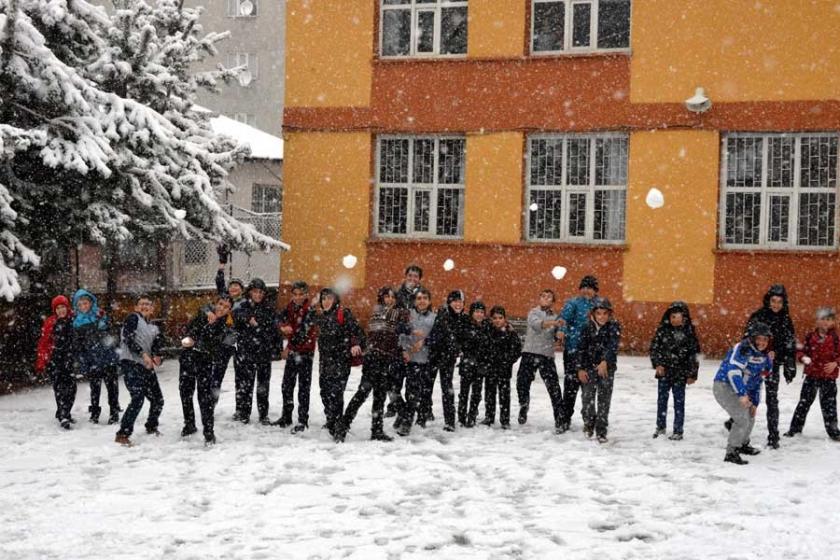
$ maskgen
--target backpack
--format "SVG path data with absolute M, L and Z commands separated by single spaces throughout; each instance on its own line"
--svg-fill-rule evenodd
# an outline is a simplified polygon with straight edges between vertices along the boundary
M 350 363 L 351 367 L 358 367 L 363 365 L 363 355 L 355 356 L 351 354 Z M 339 307 L 336 313 L 337 322 L 340 326 L 344 326 L 345 322 L 344 311 L 344 307 Z M 359 344 L 359 342 L 355 337 L 351 337 L 349 343 L 350 348 Z

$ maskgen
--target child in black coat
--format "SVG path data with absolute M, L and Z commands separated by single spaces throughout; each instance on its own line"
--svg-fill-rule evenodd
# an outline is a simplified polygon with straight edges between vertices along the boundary
M 490 426 L 495 423 L 496 395 L 498 391 L 500 421 L 502 429 L 510 429 L 510 385 L 513 364 L 519 359 L 522 348 L 521 340 L 518 334 L 506 319 L 506 312 L 503 306 L 495 306 L 491 309 L 490 318 L 492 326 L 489 331 L 489 363 L 485 385 L 485 418 L 482 424 Z
M 682 440 L 683 434 L 686 384 L 692 384 L 697 380 L 699 364 L 696 356 L 701 350 L 687 304 L 678 300 L 667 308 L 655 333 L 650 346 L 650 355 L 652 366 L 655 370 L 655 376 L 658 381 L 658 393 L 656 427 L 653 437 L 657 438 L 665 433 L 669 395 L 673 392 L 674 404 L 674 417 L 673 432 L 669 439 L 674 440 Z
M 461 379 L 458 406 L 458 420 L 461 425 L 468 428 L 475 427 L 481 396 L 483 380 L 486 375 L 489 363 L 490 337 L 490 325 L 486 318 L 486 308 L 483 302 L 478 301 L 471 304 L 469 311 L 470 322 L 463 329 L 461 333 L 460 347 L 462 352 L 462 357 L 459 371 Z
M 577 363 L 578 377 L 582 387 L 582 414 L 584 421 L 584 434 L 590 438 L 595 432 L 599 443 L 607 443 L 608 418 L 615 373 L 617 366 L 617 355 L 621 334 L 620 324 L 612 318 L 613 309 L 608 299 L 598 297 L 594 298 L 590 322 L 582 333 L 577 353 Z

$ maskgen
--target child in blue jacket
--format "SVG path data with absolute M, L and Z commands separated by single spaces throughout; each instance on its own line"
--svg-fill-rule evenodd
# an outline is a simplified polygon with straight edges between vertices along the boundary
M 772 369 L 772 361 L 768 354 L 770 349 L 771 333 L 770 327 L 763 323 L 753 323 L 747 337 L 730 349 L 723 361 L 714 379 L 713 392 L 715 399 L 730 416 L 733 422 L 729 435 L 724 461 L 742 465 L 749 462 L 741 458 L 741 454 L 756 455 L 760 452 L 748 444 L 755 421 L 756 410 L 760 400 L 760 392 L 763 379 Z

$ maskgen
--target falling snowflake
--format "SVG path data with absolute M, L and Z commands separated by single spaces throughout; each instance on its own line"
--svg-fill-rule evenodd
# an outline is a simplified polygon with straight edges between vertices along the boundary
M 539 207 L 537 203 L 535 202 L 536 203 L 532 203 L 529 207 L 530 211 L 534 212 L 538 210 Z

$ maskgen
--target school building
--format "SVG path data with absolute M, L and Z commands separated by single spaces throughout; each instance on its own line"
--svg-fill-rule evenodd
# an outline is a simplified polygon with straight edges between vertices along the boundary
M 838 255 L 838 142 L 840 132 L 840 8 L 828 0 L 288 0 L 284 129 L 284 238 L 293 248 L 282 260 L 282 282 L 302 278 L 317 286 L 349 282 L 353 289 L 347 300 L 362 313 L 378 287 L 400 282 L 406 264 L 420 264 L 437 305 L 452 288 L 462 288 L 469 298 L 504 304 L 512 317 L 525 317 L 543 287 L 553 287 L 562 299 L 575 294 L 580 277 L 594 273 L 624 326 L 624 350 L 644 351 L 667 303 L 680 298 L 691 305 L 706 351 L 719 354 L 734 339 L 770 284 L 783 283 L 788 289 L 799 334 L 811 326 L 817 305 L 840 305 L 840 259 Z M 342 258 L 350 253 L 359 259 L 354 269 L 344 268 Z M 562 281 L 551 276 L 555 265 L 568 269 Z M 648 196 L 655 187 L 664 200 Z

